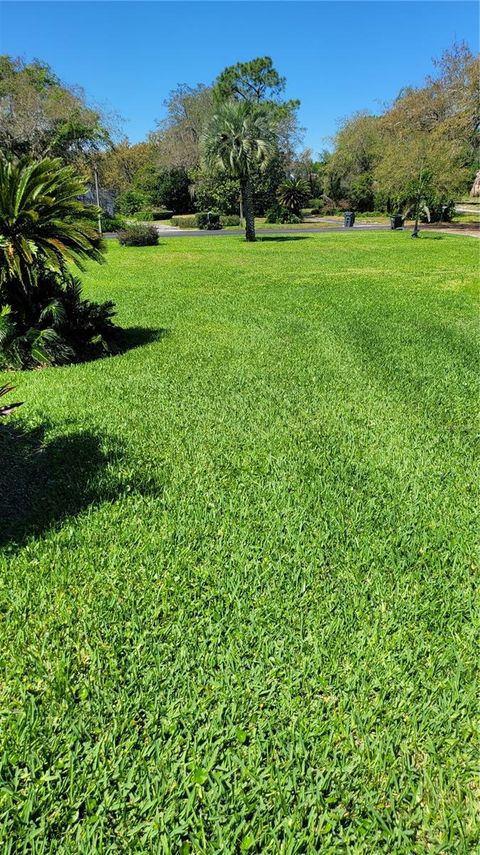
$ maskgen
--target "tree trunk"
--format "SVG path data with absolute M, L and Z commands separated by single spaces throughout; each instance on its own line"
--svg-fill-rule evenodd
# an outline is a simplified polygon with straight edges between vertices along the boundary
M 249 176 L 241 183 L 241 189 L 243 205 L 243 212 L 245 219 L 245 235 L 246 241 L 252 242 L 256 240 L 253 198 L 252 186 Z
M 415 221 L 414 228 L 412 234 L 412 238 L 417 238 L 419 233 L 419 224 L 420 202 L 420 196 L 418 196 L 417 199 L 415 209 Z

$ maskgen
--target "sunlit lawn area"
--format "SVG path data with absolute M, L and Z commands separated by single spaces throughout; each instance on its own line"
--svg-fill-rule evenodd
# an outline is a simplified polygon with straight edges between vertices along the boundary
M 249 245 L 239 237 L 165 240 L 157 247 L 126 249 L 110 241 L 107 265 L 88 267 L 86 294 L 98 300 L 113 298 L 132 347 L 121 356 L 64 368 L 9 375 L 24 405 L 2 430 L 0 601 L 2 670 L 1 839 L 4 853 L 366 853 L 473 853 L 479 844 L 475 676 L 478 663 L 474 447 L 478 342 L 477 245 L 474 238 L 385 232 L 268 237 Z

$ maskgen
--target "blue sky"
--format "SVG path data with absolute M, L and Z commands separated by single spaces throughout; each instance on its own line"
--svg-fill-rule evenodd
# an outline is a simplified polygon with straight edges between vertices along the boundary
M 0 7 L 0 52 L 30 59 L 36 57 L 48 62 L 66 83 L 83 85 L 88 99 L 118 112 L 125 119 L 124 131 L 132 141 L 140 141 L 155 125 L 155 119 L 163 116 L 163 100 L 178 83 L 210 83 L 225 66 L 261 55 L 270 55 L 279 71 L 287 77 L 287 96 L 301 98 L 300 122 L 306 128 L 305 143 L 318 153 L 335 130 L 338 119 L 360 109 L 379 110 L 382 103 L 392 100 L 404 84 L 419 84 L 432 69 L 431 60 L 455 40 L 465 40 L 478 51 L 478 8 L 475 2 L 294 2 L 198 2 L 1 2 Z

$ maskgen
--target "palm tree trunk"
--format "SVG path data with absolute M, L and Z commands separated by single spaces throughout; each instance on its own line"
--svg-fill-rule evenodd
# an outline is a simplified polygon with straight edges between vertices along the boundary
M 245 235 L 246 241 L 253 242 L 256 240 L 255 231 L 255 224 L 254 213 L 253 196 L 251 180 L 248 176 L 241 182 L 241 190 L 243 206 L 243 212 L 245 219 Z

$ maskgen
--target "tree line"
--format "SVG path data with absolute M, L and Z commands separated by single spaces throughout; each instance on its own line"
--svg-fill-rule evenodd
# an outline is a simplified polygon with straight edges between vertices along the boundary
M 394 102 L 377 115 L 360 112 L 342 121 L 329 149 L 316 156 L 308 149 L 301 150 L 302 132 L 298 119 L 299 101 L 285 99 L 286 81 L 267 56 L 227 67 L 211 84 L 178 85 L 164 101 L 165 115 L 143 142 L 132 144 L 120 134 L 116 118 L 88 105 L 82 89 L 65 86 L 46 64 L 36 61 L 29 64 L 5 56 L 0 58 L 0 145 L 6 155 L 58 156 L 91 180 L 94 165 L 102 188 L 115 196 L 117 209 L 126 216 L 151 208 L 165 208 L 181 214 L 204 209 L 238 215 L 241 199 L 241 177 L 218 157 L 206 156 L 205 135 L 224 103 L 236 102 L 263 114 L 263 135 L 270 154 L 250 164 L 253 204 L 257 215 L 286 208 L 279 201 L 281 185 L 294 179 L 297 187 L 289 190 L 298 214 L 302 204 L 325 214 L 340 209 L 410 213 L 417 207 L 430 218 L 438 219 L 442 211 L 446 217 L 454 197 L 469 191 L 478 167 L 479 91 L 479 61 L 463 43 L 447 50 L 435 63 L 435 72 L 419 87 L 404 87 Z

